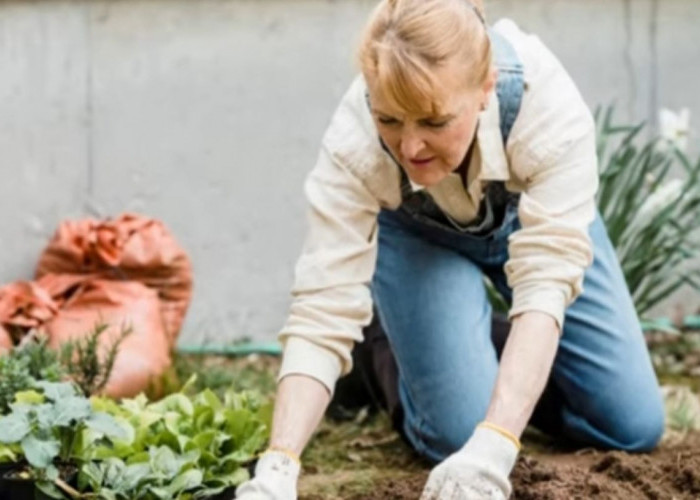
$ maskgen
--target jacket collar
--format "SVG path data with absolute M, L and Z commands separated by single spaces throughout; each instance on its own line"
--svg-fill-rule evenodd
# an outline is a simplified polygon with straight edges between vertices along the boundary
M 506 181 L 510 179 L 510 173 L 504 145 L 500 127 L 500 114 L 498 98 L 496 92 L 492 92 L 488 106 L 486 110 L 480 113 L 479 122 L 479 128 L 477 132 L 477 139 L 481 157 L 481 171 L 478 179 L 486 181 Z

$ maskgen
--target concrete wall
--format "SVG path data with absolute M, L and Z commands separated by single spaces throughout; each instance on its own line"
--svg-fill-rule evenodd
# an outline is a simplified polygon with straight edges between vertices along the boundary
M 354 74 L 353 48 L 373 0 L 159 0 L 67 1 L 1 1 L 0 6 L 0 167 L 0 205 L 5 215 L 0 220 L 0 282 L 30 277 L 38 254 L 60 219 L 88 214 L 115 214 L 128 209 L 163 218 L 192 256 L 196 273 L 196 292 L 182 342 L 225 341 L 245 336 L 271 340 L 284 320 L 294 264 L 301 245 L 304 225 L 303 178 L 315 160 L 319 140 L 337 101 Z M 700 77 L 700 33 L 694 20 L 700 19 L 700 3 L 692 0 L 511 0 L 491 1 L 489 17 L 509 16 L 542 37 L 570 70 L 591 106 L 617 101 L 621 118 L 654 120 L 658 107 L 688 107 L 700 117 L 700 96 L 693 81 Z

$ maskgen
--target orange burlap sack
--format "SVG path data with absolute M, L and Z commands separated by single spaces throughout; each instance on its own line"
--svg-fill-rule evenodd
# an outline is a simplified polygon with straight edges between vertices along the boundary
M 171 348 L 175 343 L 191 299 L 192 289 L 192 268 L 188 256 L 161 222 L 141 215 L 126 213 L 116 218 L 101 221 L 89 218 L 75 221 L 66 221 L 61 224 L 40 258 L 35 277 L 40 278 L 48 273 L 61 274 L 98 274 L 102 279 L 135 281 L 140 282 L 156 291 L 160 300 L 164 326 Z
M 120 334 L 122 327 L 131 327 L 131 332 L 120 345 L 112 373 L 104 391 L 106 395 L 117 398 L 133 396 L 157 383 L 159 376 L 170 366 L 170 347 L 161 316 L 161 304 L 155 291 L 138 282 L 122 282 L 100 279 L 90 275 L 59 275 L 47 274 L 35 282 L 17 282 L 0 288 L 0 323 L 3 333 L 18 337 L 29 329 L 35 329 L 47 335 L 51 346 L 57 348 L 67 340 L 83 336 L 92 331 L 97 323 L 108 324 L 109 328 L 100 337 L 101 345 L 110 346 Z M 15 338 L 15 343 L 21 339 Z

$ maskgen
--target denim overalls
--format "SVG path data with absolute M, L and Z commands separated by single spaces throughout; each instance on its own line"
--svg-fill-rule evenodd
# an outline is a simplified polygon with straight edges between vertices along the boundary
M 507 192 L 500 182 L 488 186 L 483 204 L 490 204 L 491 219 L 483 208 L 475 224 L 464 229 L 446 218 L 425 192 L 413 193 L 404 174 L 402 184 L 403 203 L 397 211 L 383 210 L 379 214 L 378 257 L 371 287 L 375 308 L 397 363 L 399 374 L 399 396 L 404 415 L 403 432 L 416 451 L 438 462 L 462 446 L 485 415 L 494 386 L 498 368 L 497 354 L 490 338 L 491 310 L 482 277 L 486 274 L 509 303 L 513 296 L 502 268 L 508 259 L 508 236 L 520 228 L 517 212 L 518 197 Z M 550 380 L 530 422 L 544 431 L 586 445 L 637 451 L 653 448 L 665 428 L 663 403 L 641 329 L 614 250 L 599 215 L 588 229 L 594 246 L 594 262 L 585 272 L 583 294 L 566 310 L 563 331 Z M 497 89 L 504 146 L 519 109 L 523 93 L 523 68 L 511 44 L 497 33 L 489 31 L 499 74 Z

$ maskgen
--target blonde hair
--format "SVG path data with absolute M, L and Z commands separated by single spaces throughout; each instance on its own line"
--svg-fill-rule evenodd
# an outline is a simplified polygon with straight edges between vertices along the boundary
M 434 70 L 454 60 L 463 62 L 465 88 L 476 88 L 485 82 L 488 77 L 492 59 L 491 48 L 484 20 L 483 2 L 479 0 L 404 0 L 382 0 L 371 17 L 361 42 L 358 56 L 361 69 L 367 81 L 372 79 L 392 107 L 416 114 L 440 114 L 445 102 L 441 102 L 445 95 L 443 83 L 438 80 Z

